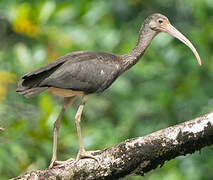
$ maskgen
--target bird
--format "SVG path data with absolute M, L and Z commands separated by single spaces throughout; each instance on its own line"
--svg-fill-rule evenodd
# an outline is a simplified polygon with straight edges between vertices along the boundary
M 178 39 L 187 46 L 189 47 L 195 56 L 200 66 L 201 64 L 201 59 L 197 51 L 190 41 L 179 31 L 172 25 L 167 17 L 159 13 L 154 13 L 146 18 L 141 26 L 137 43 L 135 47 L 127 54 L 118 55 L 106 52 L 80 51 L 70 53 L 59 58 L 40 68 L 26 74 L 21 77 L 17 87 L 16 92 L 28 98 L 33 97 L 45 91 L 52 93 L 52 94 L 63 98 L 63 102 L 61 110 L 54 124 L 53 131 L 53 137 L 52 158 L 49 167 L 50 169 L 58 165 L 60 161 L 57 161 L 57 145 L 58 133 L 61 119 L 68 107 L 70 107 L 73 101 L 77 96 L 81 98 L 81 101 L 76 113 L 75 117 L 79 146 L 79 150 L 75 161 L 77 162 L 83 158 L 91 158 L 97 161 L 97 158 L 84 148 L 82 138 L 80 125 L 81 117 L 84 107 L 90 95 L 93 94 L 102 92 L 108 88 L 116 79 L 140 60 L 153 38 L 161 32 L 165 32 Z

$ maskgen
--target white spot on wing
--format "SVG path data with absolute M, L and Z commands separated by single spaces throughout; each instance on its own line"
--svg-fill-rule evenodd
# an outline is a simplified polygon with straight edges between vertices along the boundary
M 105 74 L 102 68 L 101 73 L 101 75 L 104 75 Z

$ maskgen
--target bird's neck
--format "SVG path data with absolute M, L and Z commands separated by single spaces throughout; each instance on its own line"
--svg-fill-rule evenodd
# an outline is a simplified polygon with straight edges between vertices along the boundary
M 147 24 L 143 24 L 143 25 L 140 30 L 139 35 L 138 41 L 136 47 L 129 53 L 122 56 L 123 72 L 127 70 L 137 63 L 142 56 L 154 37 L 157 35 L 157 32 L 150 29 Z

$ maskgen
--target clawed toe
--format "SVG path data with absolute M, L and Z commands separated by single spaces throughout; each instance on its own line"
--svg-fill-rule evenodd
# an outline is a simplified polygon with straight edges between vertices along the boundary
M 65 161 L 57 161 L 51 162 L 50 166 L 49 164 L 49 169 L 57 166 L 61 166 L 66 164 L 67 163 L 71 162 L 72 161 L 76 161 L 72 158 L 69 159 Z
M 75 161 L 76 162 L 77 162 L 81 159 L 88 158 L 93 159 L 99 163 L 99 159 L 95 156 L 91 154 L 93 152 L 87 151 L 82 151 L 84 152 L 79 152 Z
M 51 161 L 51 162 L 48 168 L 50 169 L 57 165 L 57 161 Z

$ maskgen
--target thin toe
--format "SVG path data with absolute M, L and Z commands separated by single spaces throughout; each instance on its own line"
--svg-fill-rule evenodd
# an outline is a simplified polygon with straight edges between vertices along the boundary
M 52 168 L 58 166 L 62 166 L 72 161 L 75 161 L 75 159 L 71 158 L 67 159 L 69 160 L 63 161 L 55 161 L 50 164 L 49 168 Z
M 51 162 L 48 168 L 50 169 L 54 167 L 56 162 L 57 161 L 51 161 Z
M 77 162 L 81 159 L 88 158 L 93 159 L 99 163 L 99 159 L 95 156 L 90 153 L 92 152 L 87 151 L 89 152 L 83 151 L 85 152 L 79 152 L 77 157 L 75 161 L 76 162 Z

